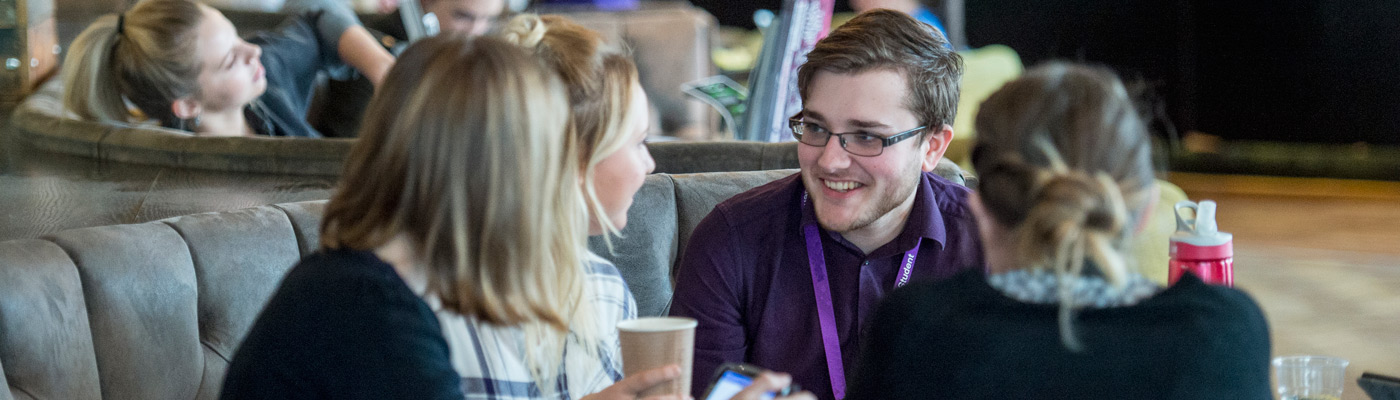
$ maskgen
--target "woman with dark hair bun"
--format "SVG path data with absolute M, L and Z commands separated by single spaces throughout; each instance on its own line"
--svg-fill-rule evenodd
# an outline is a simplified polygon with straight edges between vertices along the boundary
M 1139 274 L 1128 254 L 1131 241 L 1158 197 L 1149 137 L 1121 82 L 1107 70 L 1054 62 L 1034 69 L 1000 89 L 982 104 L 976 122 L 978 137 L 971 157 L 980 182 L 969 204 L 978 221 L 989 275 L 973 271 L 940 283 L 911 285 L 891 295 L 877 313 L 851 399 L 947 398 L 952 399 L 1067 399 L 1090 398 L 1153 399 L 1270 399 L 1269 376 L 1270 341 L 1266 320 L 1257 305 L 1240 290 L 1206 284 L 1192 275 L 1165 289 Z

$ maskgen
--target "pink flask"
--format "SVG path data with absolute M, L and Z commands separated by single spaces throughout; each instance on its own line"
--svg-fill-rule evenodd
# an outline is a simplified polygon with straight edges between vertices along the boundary
M 1199 203 L 1188 201 L 1177 202 L 1174 209 L 1177 220 L 1177 230 L 1170 238 L 1169 284 L 1174 284 L 1184 272 L 1191 272 L 1207 283 L 1228 286 L 1233 286 L 1233 261 L 1232 234 L 1218 231 L 1216 220 L 1216 202 L 1206 200 Z

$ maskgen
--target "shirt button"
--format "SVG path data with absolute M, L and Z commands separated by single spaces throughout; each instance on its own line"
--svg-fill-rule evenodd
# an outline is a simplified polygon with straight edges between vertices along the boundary
M 862 265 L 864 266 L 868 266 L 870 262 L 868 261 L 870 260 L 865 260 Z

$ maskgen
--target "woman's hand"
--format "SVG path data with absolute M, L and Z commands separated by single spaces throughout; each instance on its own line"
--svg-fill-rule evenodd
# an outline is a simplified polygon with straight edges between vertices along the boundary
M 681 368 L 677 365 L 671 365 L 641 372 L 625 378 L 597 393 L 585 396 L 582 400 L 636 400 L 641 392 L 679 378 L 681 374 Z M 682 394 L 683 395 L 673 395 L 649 397 L 645 400 L 685 400 L 690 396 Z
M 753 380 L 753 383 L 735 395 L 731 400 L 760 400 L 765 393 L 774 392 L 778 391 L 790 385 L 792 380 L 789 374 L 768 371 L 761 374 Z M 789 400 L 817 400 L 812 393 L 805 391 L 778 398 Z

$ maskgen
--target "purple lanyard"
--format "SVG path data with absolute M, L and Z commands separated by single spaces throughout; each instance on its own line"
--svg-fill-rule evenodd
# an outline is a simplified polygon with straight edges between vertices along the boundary
M 810 221 L 803 225 L 804 236 L 819 319 L 822 337 L 833 394 L 838 399 L 844 399 L 846 383 L 839 340 L 834 319 L 833 305 L 824 254 L 816 221 Z M 916 257 L 922 241 L 916 242 L 914 248 L 905 253 L 900 271 L 894 287 L 899 288 L 908 283 Z M 804 210 L 808 202 L 808 194 L 803 192 L 802 206 Z

